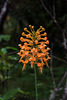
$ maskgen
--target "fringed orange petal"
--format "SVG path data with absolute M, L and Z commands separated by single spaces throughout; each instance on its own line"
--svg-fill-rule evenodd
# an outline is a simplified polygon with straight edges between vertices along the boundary
M 22 69 L 22 72 L 25 68 L 25 62 Z
M 48 68 L 49 68 L 49 66 L 47 62 L 45 62 Z
M 21 49 L 22 45 L 21 44 L 17 45 L 20 46 Z
M 37 65 L 39 68 L 42 64 L 41 63 L 37 63 Z
M 41 67 L 39 67 L 41 74 L 43 70 L 43 69 L 42 65 Z
M 33 61 L 31 61 L 31 68 L 33 68 Z

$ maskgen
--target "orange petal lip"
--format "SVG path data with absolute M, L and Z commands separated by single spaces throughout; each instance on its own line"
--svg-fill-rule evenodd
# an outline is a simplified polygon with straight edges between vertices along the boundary
M 38 68 L 39 67 L 44 65 L 44 63 L 37 63 Z
M 21 47 L 22 45 L 21 44 L 17 45 Z
M 28 60 L 23 61 L 25 60 L 21 60 L 23 64 L 24 62 L 24 64 L 28 63 Z
M 41 67 L 41 63 L 37 63 L 38 68 L 40 65 Z
M 38 53 L 37 56 L 40 57 L 44 56 L 44 53 Z
M 35 57 L 31 57 L 30 56 L 29 61 L 35 61 L 37 59 Z
M 31 48 L 31 52 L 37 52 L 37 48 L 33 48 L 32 50 Z
M 39 67 L 41 74 L 43 70 L 43 69 L 41 66 L 40 69 Z
M 29 51 L 24 51 L 23 53 L 24 55 L 28 55 L 29 53 Z
M 31 68 L 33 68 L 33 61 L 29 62 L 31 63 Z

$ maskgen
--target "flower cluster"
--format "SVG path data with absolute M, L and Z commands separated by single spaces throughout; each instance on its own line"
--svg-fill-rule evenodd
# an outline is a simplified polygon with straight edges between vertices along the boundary
M 44 64 L 45 66 L 46 64 L 48 68 L 49 67 L 47 61 L 50 59 L 48 51 L 50 50 L 50 48 L 46 46 L 49 44 L 49 40 L 47 40 L 47 33 L 46 32 L 42 33 L 42 32 L 46 30 L 41 26 L 40 27 L 35 33 L 34 28 L 34 26 L 29 25 L 29 27 L 31 31 L 31 32 L 26 28 L 24 28 L 24 31 L 26 32 L 22 32 L 22 37 L 20 39 L 21 42 L 23 42 L 23 45 L 19 44 L 20 48 L 21 48 L 19 53 L 17 54 L 21 57 L 20 58 L 19 62 L 22 62 L 23 63 L 23 67 L 22 70 L 26 69 L 25 68 L 25 66 L 29 61 L 31 65 L 31 68 L 33 68 L 33 64 L 37 64 L 38 68 L 39 67 L 41 74 L 42 72 Z

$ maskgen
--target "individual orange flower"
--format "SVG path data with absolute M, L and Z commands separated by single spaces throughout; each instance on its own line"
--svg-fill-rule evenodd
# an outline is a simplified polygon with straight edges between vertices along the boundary
M 20 48 L 21 48 L 19 53 L 17 54 L 21 57 L 20 58 L 19 62 L 22 62 L 23 63 L 23 67 L 22 70 L 26 69 L 25 68 L 25 66 L 29 61 L 31 65 L 31 68 L 33 68 L 33 64 L 36 64 L 40 70 L 41 74 L 43 70 L 43 66 L 46 65 L 48 67 L 49 67 L 48 64 L 47 60 L 48 61 L 50 59 L 48 51 L 50 50 L 50 48 L 46 46 L 49 44 L 49 40 L 47 40 L 47 34 L 48 33 L 44 32 L 44 34 L 41 32 L 45 31 L 45 28 L 44 29 L 41 25 L 40 28 L 36 31 L 34 31 L 34 26 L 29 25 L 29 27 L 31 31 L 31 32 L 26 28 L 24 28 L 24 31 L 26 32 L 22 32 L 22 37 L 20 39 L 21 42 L 23 42 L 23 45 L 19 44 Z

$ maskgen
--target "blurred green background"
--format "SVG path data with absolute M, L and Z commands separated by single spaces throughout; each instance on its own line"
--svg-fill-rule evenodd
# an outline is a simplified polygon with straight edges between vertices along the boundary
M 34 69 L 31 69 L 30 64 L 27 64 L 26 68 L 23 72 L 22 70 L 23 64 L 19 63 L 18 64 L 19 56 L 17 55 L 17 51 L 18 53 L 20 49 L 19 49 L 18 45 L 20 42 L 21 33 L 25 30 L 22 30 L 30 25 L 31 25 L 35 26 L 35 30 L 36 30 L 41 26 L 42 26 L 46 29 L 47 35 L 48 38 L 50 42 L 49 46 L 51 49 L 49 53 L 50 53 L 51 59 L 48 63 L 49 63 L 50 68 L 48 68 L 45 66 L 43 70 L 43 71 L 42 75 L 37 67 L 37 71 L 38 89 L 38 100 L 49 100 L 50 95 L 53 91 L 58 85 L 60 81 L 65 73 L 67 68 L 67 28 L 67 0 L 26 0 L 0 0 L 0 100 L 35 100 L 35 93 L 34 74 Z M 66 79 L 65 78 L 60 87 L 60 89 L 56 95 L 55 100 L 59 100 L 62 98 L 63 98 L 64 89 L 66 81 Z M 65 49 L 64 42 L 66 46 L 66 48 Z M 46 7 L 47 9 L 44 8 Z M 65 41 L 66 38 L 66 43 Z M 53 78 L 52 77 L 53 74 Z M 52 79 L 54 78 L 54 80 Z M 66 98 L 65 100 L 67 100 Z

